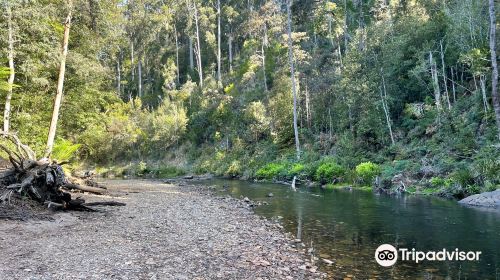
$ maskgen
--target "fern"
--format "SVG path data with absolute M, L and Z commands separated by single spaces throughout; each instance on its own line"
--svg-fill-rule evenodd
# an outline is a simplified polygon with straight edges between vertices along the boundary
M 65 161 L 70 161 L 76 154 L 81 145 L 82 144 L 75 144 L 68 140 L 62 139 L 58 139 L 55 144 L 53 150 L 52 154 L 52 158 L 55 159 L 60 162 Z

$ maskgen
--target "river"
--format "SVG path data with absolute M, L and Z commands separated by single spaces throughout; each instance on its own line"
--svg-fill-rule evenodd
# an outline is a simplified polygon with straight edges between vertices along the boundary
M 219 195 L 229 194 L 234 197 L 247 197 L 252 200 L 269 203 L 255 208 L 256 213 L 270 219 L 278 220 L 286 231 L 301 239 L 308 249 L 313 247 L 315 256 L 319 258 L 317 264 L 334 279 L 475 279 L 500 279 L 500 210 L 476 209 L 463 206 L 454 201 L 439 198 L 410 195 L 392 196 L 357 190 L 324 190 L 320 188 L 298 188 L 296 192 L 283 185 L 219 179 L 212 179 L 201 183 L 216 186 Z M 418 263 L 400 260 L 393 266 L 387 268 L 378 265 L 374 258 L 375 251 L 378 246 L 385 243 L 393 245 L 398 248 L 414 248 L 418 251 L 441 251 L 445 249 L 452 251 L 457 248 L 462 251 L 481 251 L 480 261 L 425 261 Z M 321 261 L 322 257 L 334 261 L 334 265 L 327 265 Z M 273 197 L 268 197 L 268 193 L 273 193 Z

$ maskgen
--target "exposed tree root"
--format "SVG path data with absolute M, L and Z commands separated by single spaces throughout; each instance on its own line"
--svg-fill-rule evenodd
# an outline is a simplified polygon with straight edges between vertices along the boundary
M 13 167 L 0 172 L 0 204 L 10 204 L 12 199 L 30 199 L 55 210 L 67 210 L 96 211 L 88 207 L 97 205 L 120 206 L 125 204 L 114 202 L 104 202 L 85 204 L 85 200 L 81 198 L 72 199 L 71 194 L 67 191 L 74 190 L 103 194 L 107 190 L 98 186 L 91 176 L 80 178 L 73 177 L 67 178 L 61 165 L 46 159 L 37 160 L 34 152 L 27 146 L 21 143 L 16 135 L 1 132 L 0 137 L 5 139 L 16 147 L 15 151 L 8 147 L 13 145 L 5 145 L 0 143 L 0 149 L 6 152 Z

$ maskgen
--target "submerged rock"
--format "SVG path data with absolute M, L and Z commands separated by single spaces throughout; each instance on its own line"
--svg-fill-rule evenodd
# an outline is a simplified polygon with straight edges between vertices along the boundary
M 473 206 L 492 207 L 497 208 L 495 207 L 500 207 L 500 189 L 495 191 L 489 192 L 485 192 L 480 194 L 472 195 L 463 199 L 458 202 L 465 205 Z

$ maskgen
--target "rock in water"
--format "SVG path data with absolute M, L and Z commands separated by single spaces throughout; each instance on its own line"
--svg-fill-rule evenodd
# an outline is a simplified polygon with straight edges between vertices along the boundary
M 245 197 L 243 198 L 244 202 L 248 202 L 246 203 L 250 202 L 250 199 L 248 197 Z
M 495 191 L 489 192 L 485 192 L 480 194 L 472 195 L 463 199 L 458 202 L 465 205 L 473 206 L 492 207 L 497 208 L 495 207 L 500 207 L 500 189 Z
M 274 195 L 273 193 L 270 193 L 266 196 L 271 197 L 275 196 Z

